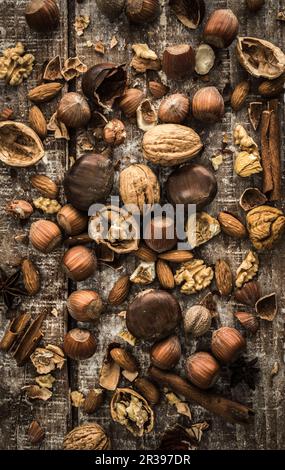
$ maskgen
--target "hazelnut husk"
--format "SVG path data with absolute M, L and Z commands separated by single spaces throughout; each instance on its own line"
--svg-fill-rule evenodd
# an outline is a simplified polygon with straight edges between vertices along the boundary
M 60 18 L 60 14 L 58 6 L 56 0 L 32 0 L 28 2 L 25 11 L 25 17 L 28 24 L 30 28 L 38 32 L 49 32 L 57 28 Z
M 72 359 L 77 360 L 81 360 L 90 358 L 95 353 L 97 345 L 95 339 L 90 331 L 86 330 L 87 329 L 74 328 L 67 333 L 64 338 L 63 348 L 66 355 Z
M 68 127 L 74 128 L 78 128 L 83 127 L 87 125 L 91 117 L 91 111 L 89 105 L 87 101 L 81 94 L 74 92 L 69 92 L 64 95 L 60 101 L 57 111 L 57 115 L 58 119 L 62 122 Z
M 199 120 L 204 122 L 213 123 L 221 120 L 224 115 L 224 102 L 223 98 L 219 92 L 215 87 L 211 86 L 209 87 L 205 87 L 201 89 L 196 92 L 193 98 L 192 105 L 192 112 L 194 117 Z
M 179 45 L 170 46 L 166 48 L 163 55 L 162 68 L 165 73 L 169 79 L 178 80 L 183 79 L 192 75 L 194 71 L 195 63 L 195 54 L 194 50 L 192 46 L 188 44 L 177 44 Z
M 180 93 L 176 93 L 171 95 L 170 95 L 164 99 L 161 103 L 159 107 L 158 113 L 158 117 L 162 122 L 169 123 L 174 123 L 178 124 L 183 122 L 186 118 L 189 112 L 190 106 L 190 102 L 189 98 L 185 95 Z
M 160 7 L 159 0 L 126 0 L 126 14 L 129 20 L 134 23 L 148 23 L 153 21 L 159 16 L 160 12 Z
M 235 290 L 234 295 L 235 299 L 239 302 L 245 305 L 251 306 L 253 307 L 261 296 L 259 284 L 255 281 L 249 281 L 244 284 L 241 288 Z
M 213 172 L 204 165 L 195 163 L 191 163 L 176 170 L 169 176 L 166 184 L 167 198 L 173 204 L 185 204 L 183 205 L 193 204 L 197 204 L 197 210 L 200 210 L 207 205 L 210 204 L 215 197 L 217 192 L 217 181 Z
M 180 342 L 177 336 L 174 335 L 170 337 L 159 342 L 154 344 L 151 349 L 150 354 L 150 359 L 152 364 L 157 367 L 163 370 L 171 369 L 175 367 L 179 361 L 181 357 L 181 347 Z
M 95 254 L 89 249 L 84 246 L 74 246 L 68 250 L 65 254 L 63 258 L 63 267 L 68 277 L 75 281 L 82 281 L 88 278 L 93 275 L 95 271 L 97 266 L 97 262 Z
M 155 405 L 159 402 L 160 398 L 160 392 L 159 390 L 151 381 L 144 377 L 139 377 L 134 381 L 134 386 L 141 394 L 147 401 L 150 405 Z
M 103 202 L 109 195 L 113 186 L 114 176 L 114 169 L 111 160 L 102 154 L 89 153 L 79 158 L 69 170 L 66 174 L 63 182 L 66 198 L 75 208 L 83 211 L 87 211 L 91 205 L 97 202 Z
M 142 213 L 145 205 L 148 204 L 152 205 L 160 202 L 160 186 L 156 175 L 146 164 L 133 164 L 121 171 L 119 179 L 119 190 L 121 198 L 125 205 L 133 204 L 137 206 Z
M 203 335 L 210 329 L 212 320 L 212 316 L 210 311 L 206 307 L 202 305 L 193 305 L 185 312 L 183 320 L 185 333 L 190 334 L 194 337 L 199 337 Z
M 100 296 L 97 292 L 90 290 L 78 290 L 72 293 L 71 293 L 67 300 L 67 308 L 69 313 L 75 320 L 83 322 L 94 322 L 98 320 L 102 312 L 104 307 L 103 302 Z
M 219 377 L 220 373 L 220 367 L 218 363 L 214 357 L 210 354 L 206 352 L 197 352 L 186 359 L 185 366 L 185 370 L 187 378 L 196 386 L 202 389 L 207 389 L 212 387 L 217 381 Z
M 88 217 L 84 214 L 83 214 L 70 204 L 66 204 L 61 208 L 57 214 L 57 221 L 58 223 L 68 235 L 78 235 L 86 231 L 88 223 Z
M 229 327 L 221 327 L 213 333 L 212 337 L 211 348 L 212 352 L 217 359 L 224 363 L 234 362 L 242 351 L 246 346 L 246 341 L 237 329 Z
M 175 229 L 175 223 L 172 217 L 166 216 L 157 216 L 149 220 L 145 227 L 144 234 L 144 240 L 147 246 L 157 253 L 161 253 L 170 250 L 175 247 L 177 243 L 177 239 Z
M 128 118 L 136 114 L 136 112 L 138 108 L 144 97 L 144 92 L 136 88 L 130 88 L 125 91 L 125 92 L 119 101 L 119 107 L 121 108 L 125 115 Z
M 103 138 L 105 142 L 109 145 L 116 146 L 123 144 L 126 138 L 126 131 L 124 123 L 118 119 L 113 119 L 107 123 L 103 130 Z
M 62 237 L 61 232 L 58 226 L 52 221 L 42 219 L 32 223 L 29 234 L 29 238 L 33 246 L 39 251 L 43 253 L 47 253 L 51 252 L 54 248 L 60 244 Z
M 231 9 L 218 9 L 213 12 L 210 16 L 204 27 L 203 36 L 205 42 L 209 44 L 218 48 L 225 48 L 229 47 L 238 34 L 239 27 L 239 23 L 237 18 L 234 14 Z
M 181 320 L 181 311 L 180 306 L 176 298 L 168 292 L 160 290 L 149 289 L 138 294 L 130 304 L 127 309 L 126 320 L 127 327 L 131 334 L 137 338 L 148 339 L 158 339 L 167 336 L 174 330 Z

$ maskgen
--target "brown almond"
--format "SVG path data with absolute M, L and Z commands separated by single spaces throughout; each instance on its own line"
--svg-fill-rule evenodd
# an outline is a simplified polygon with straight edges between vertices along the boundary
M 130 287 L 130 282 L 129 277 L 128 275 L 124 275 L 117 280 L 110 292 L 108 298 L 108 302 L 113 305 L 117 306 L 124 302 L 124 301 L 127 297 L 129 293 Z
M 37 421 L 32 421 L 29 427 L 28 432 L 29 439 L 32 444 L 36 444 L 40 442 L 44 439 L 45 436 L 45 432 Z
M 228 235 L 239 239 L 245 238 L 247 236 L 247 232 L 245 226 L 235 217 L 231 214 L 227 212 L 220 212 L 217 218 L 221 226 L 222 231 Z
M 92 414 L 93 413 L 102 405 L 103 401 L 103 390 L 101 389 L 93 389 L 89 390 L 85 399 L 83 407 L 84 411 L 88 414 Z
M 55 199 L 57 196 L 58 192 L 58 188 L 57 184 L 53 182 L 50 178 L 44 175 L 35 175 L 31 177 L 31 183 L 33 187 L 46 197 L 51 199 Z
M 161 285 L 164 289 L 172 289 L 175 287 L 175 283 L 174 278 L 172 271 L 166 262 L 166 261 L 159 259 L 157 262 L 156 267 L 156 271 L 158 279 Z
M 233 286 L 233 278 L 231 270 L 229 264 L 224 260 L 221 259 L 216 261 L 215 268 L 215 279 L 217 288 L 221 295 L 227 296 L 231 293 Z
M 237 111 L 241 109 L 249 93 L 250 87 L 250 86 L 249 82 L 245 80 L 245 81 L 240 82 L 235 88 L 232 94 L 231 99 L 231 106 L 234 111 Z
M 284 89 L 285 75 L 283 75 L 273 80 L 266 80 L 261 83 L 258 88 L 258 91 L 260 95 L 268 97 L 272 97 L 284 92 Z
M 191 260 L 192 258 L 193 260 L 193 255 L 190 251 L 184 250 L 172 250 L 167 252 L 159 254 L 158 257 L 163 260 L 171 262 L 180 263 L 186 262 Z
M 46 83 L 38 86 L 29 91 L 28 96 L 28 98 L 32 101 L 36 103 L 42 103 L 47 102 L 54 98 L 61 90 L 63 87 L 63 85 L 59 83 L 55 82 L 50 82 L 52 83 Z
M 121 368 L 126 370 L 130 372 L 137 372 L 138 368 L 138 365 L 136 360 L 133 355 L 124 349 L 119 347 L 115 347 L 117 348 L 113 348 L 110 352 L 110 355 L 114 362 L 118 364 Z
M 47 135 L 47 123 L 44 116 L 42 112 L 37 106 L 34 106 L 30 109 L 29 114 L 29 122 L 31 127 L 38 135 L 41 139 L 44 139 Z
M 151 382 L 146 378 L 142 377 L 140 377 L 135 380 L 134 385 L 135 387 L 142 395 L 148 402 L 150 405 L 154 405 L 158 403 L 160 399 L 160 393 L 158 388 Z
M 33 262 L 29 259 L 25 259 L 22 261 L 21 268 L 23 277 L 23 281 L 25 288 L 29 295 L 36 295 L 40 288 L 40 276 L 38 271 L 36 267 Z
M 147 262 L 152 262 L 156 261 L 157 257 L 157 254 L 145 245 L 143 244 L 133 253 L 141 260 Z

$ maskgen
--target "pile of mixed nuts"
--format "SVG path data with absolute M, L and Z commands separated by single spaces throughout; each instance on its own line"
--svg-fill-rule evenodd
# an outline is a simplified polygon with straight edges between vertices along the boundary
M 182 323 L 185 337 L 197 338 L 209 332 L 216 313 L 214 295 L 227 299 L 231 297 L 246 307 L 233 315 L 249 335 L 257 332 L 260 320 L 273 321 L 279 309 L 275 292 L 262 292 L 256 279 L 259 269 L 259 253 L 272 248 L 281 238 L 285 228 L 285 214 L 273 205 L 281 200 L 281 173 L 279 99 L 285 80 L 285 55 L 280 48 L 268 41 L 253 37 L 238 37 L 239 21 L 229 8 L 210 12 L 202 28 L 204 41 L 194 50 L 191 43 L 167 46 L 161 59 L 147 44 L 132 44 L 134 55 L 129 66 L 138 73 L 157 72 L 157 79 L 148 82 L 149 99 L 143 90 L 129 86 L 127 66 L 102 62 L 88 67 L 77 57 L 68 58 L 63 65 L 59 56 L 52 58 L 45 67 L 41 83 L 29 91 L 29 126 L 13 120 L 13 111 L 7 107 L 0 114 L 0 160 L 11 167 L 31 167 L 44 157 L 44 141 L 49 131 L 58 139 L 68 139 L 73 129 L 92 128 L 96 151 L 91 141 L 83 141 L 84 155 L 77 159 L 66 173 L 63 181 L 66 203 L 62 206 L 58 201 L 59 185 L 44 174 L 35 174 L 30 182 L 40 195 L 32 201 L 16 199 L 7 203 L 6 212 L 19 219 L 29 219 L 36 209 L 54 216 L 54 220 L 42 218 L 30 225 L 28 238 L 33 247 L 41 253 L 48 254 L 63 242 L 68 248 L 63 257 L 62 266 L 67 276 L 74 281 L 82 281 L 95 275 L 99 262 L 111 264 L 121 256 L 132 253 L 139 262 L 134 272 L 122 275 L 109 291 L 108 304 L 117 307 L 127 301 L 126 311 L 120 313 L 127 323 L 121 337 L 129 346 L 118 343 L 109 344 L 98 380 L 100 388 L 91 389 L 85 397 L 81 392 L 71 392 L 73 406 L 82 406 L 86 414 L 93 414 L 105 400 L 105 390 L 112 391 L 109 416 L 136 436 L 152 432 L 155 420 L 155 409 L 162 397 L 158 385 L 165 387 L 164 394 L 180 413 L 192 418 L 186 401 L 190 400 L 233 423 L 247 423 L 254 411 L 246 406 L 206 391 L 217 382 L 222 367 L 235 364 L 246 347 L 246 337 L 236 328 L 222 327 L 213 331 L 210 351 L 199 351 L 185 358 L 185 378 L 172 371 L 182 357 L 179 327 Z M 233 143 L 237 147 L 232 169 L 241 179 L 262 172 L 262 188 L 248 187 L 240 197 L 239 204 L 244 212 L 245 224 L 235 215 L 222 210 L 215 218 L 204 210 L 216 197 L 218 186 L 215 172 L 197 159 L 203 148 L 201 138 L 195 130 L 183 124 L 190 112 L 195 119 L 209 125 L 222 120 L 225 112 L 224 98 L 215 86 L 204 86 L 195 93 L 192 100 L 181 92 L 171 93 L 169 85 L 174 80 L 177 88 L 181 80 L 191 80 L 193 74 L 207 76 L 214 65 L 216 50 L 229 47 L 236 40 L 237 59 L 249 76 L 234 88 L 230 101 L 233 112 L 237 112 L 244 106 L 251 87 L 259 80 L 256 91 L 261 100 L 249 103 L 248 117 L 254 131 L 260 130 L 261 147 L 257 144 L 245 127 L 238 123 L 233 132 Z M 47 400 L 51 398 L 54 379 L 52 372 L 63 367 L 66 358 L 84 361 L 96 352 L 97 341 L 90 330 L 80 327 L 69 330 L 62 345 L 38 345 L 44 336 L 42 328 L 46 312 L 32 319 L 30 313 L 21 313 L 12 319 L 0 343 L 0 350 L 11 353 L 20 366 L 31 360 L 38 374 L 34 384 L 24 387 L 28 398 Z M 134 204 L 142 214 L 146 205 L 160 204 L 161 190 L 155 169 L 161 167 L 174 167 L 165 184 L 166 198 L 171 205 L 197 205 L 194 238 L 190 215 L 186 223 L 185 236 L 192 248 L 180 250 L 176 233 L 169 239 L 169 230 L 176 226 L 171 216 L 151 217 L 143 233 L 129 207 Z M 136 118 L 138 128 L 143 131 L 142 147 L 145 163 L 132 164 L 119 172 L 119 195 L 124 207 L 109 204 L 117 169 L 112 160 L 112 149 L 126 142 L 127 134 L 124 122 L 113 115 L 118 110 L 127 119 Z M 221 257 L 213 266 L 196 256 L 195 248 L 209 241 L 220 233 L 241 240 L 249 238 L 252 246 L 234 275 L 229 262 Z M 0 290 L 7 308 L 11 307 L 15 298 L 25 295 L 35 296 L 41 289 L 40 274 L 32 259 L 22 259 L 20 271 L 9 276 L 1 269 Z M 160 16 L 160 0 L 96 0 L 99 10 L 113 21 L 124 13 L 131 23 L 147 24 Z M 19 43 L 14 47 L 6 49 L 0 59 L 0 78 L 17 87 L 31 74 L 35 58 Z M 99 293 L 92 290 L 76 290 L 69 295 L 66 305 L 71 317 L 80 322 L 97 322 L 106 307 Z M 64 449 L 110 449 L 112 444 L 105 431 L 95 422 L 74 428 L 64 439 Z M 26 19 L 31 29 L 42 32 L 51 31 L 59 25 L 60 15 L 56 0 L 32 0 L 27 2 Z M 161 442 L 161 449 L 196 448 L 208 423 L 197 423 L 186 429 L 180 426 L 167 431 Z M 185 27 L 195 29 L 202 25 L 206 6 L 204 0 L 169 0 L 170 10 Z M 151 365 L 145 377 L 140 375 L 138 362 L 132 352 L 138 339 L 155 342 L 149 348 Z M 82 76 L 82 92 L 64 92 L 49 122 L 45 118 L 43 105 L 64 91 L 64 83 Z M 197 294 L 214 283 L 215 287 L 198 303 L 193 303 L 183 313 L 174 292 L 177 286 L 184 295 Z M 38 422 L 32 421 L 29 431 L 31 443 L 39 443 L 46 435 Z M 88 17 L 79 17 L 75 26 L 80 36 L 90 23 Z M 263 7 L 264 1 L 247 0 L 248 9 L 256 11 Z M 133 298 L 128 297 L 133 284 L 141 285 L 142 291 Z M 97 203 L 107 203 L 100 209 L 88 216 L 89 207 Z M 215 171 L 222 164 L 222 154 L 211 160 Z M 130 387 L 118 388 L 121 376 L 131 383 Z M 143 288 L 151 285 L 157 277 L 161 289 Z M 104 223 L 109 228 L 103 237 L 101 228 Z M 103 44 L 97 45 L 97 51 L 104 51 Z M 155 237 L 159 228 L 161 237 Z

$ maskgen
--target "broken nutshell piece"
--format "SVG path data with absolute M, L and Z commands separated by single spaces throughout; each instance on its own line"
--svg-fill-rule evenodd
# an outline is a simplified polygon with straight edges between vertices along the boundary
M 236 318 L 245 329 L 249 331 L 253 334 L 257 334 L 256 333 L 259 328 L 259 322 L 257 317 L 251 313 L 238 311 L 234 313 L 235 318 Z
M 206 212 L 197 212 L 196 214 L 192 215 L 188 218 L 186 227 L 188 242 L 192 249 L 206 243 L 220 233 L 221 229 L 219 221 Z M 195 219 L 196 221 L 196 228 L 195 225 Z
M 45 436 L 45 432 L 38 422 L 36 421 L 32 421 L 29 427 L 28 431 L 28 435 L 29 439 L 32 444 L 37 444 L 41 442 L 44 438 Z
M 145 132 L 151 129 L 157 125 L 158 121 L 158 117 L 157 112 L 155 108 L 151 102 L 147 99 L 144 99 L 140 104 L 136 111 L 137 115 L 137 122 L 138 128 L 144 131 Z
M 170 0 L 169 4 L 174 13 L 180 22 L 185 26 L 190 29 L 197 29 L 204 17 L 205 13 L 205 4 L 204 0 Z
M 59 55 L 57 55 L 48 61 L 43 74 L 43 79 L 47 81 L 54 81 L 61 80 L 63 77 L 61 73 L 61 59 Z
M 71 57 L 66 60 L 62 69 L 61 68 L 61 73 L 63 77 L 66 81 L 69 81 L 79 76 L 87 71 L 87 67 L 77 56 L 75 57 Z
M 134 283 L 134 284 L 145 285 L 151 284 L 154 280 L 156 276 L 155 263 L 153 262 L 141 262 L 137 267 L 130 277 L 130 281 Z
M 258 206 L 262 205 L 267 202 L 267 197 L 257 188 L 247 188 L 242 194 L 240 198 L 239 203 L 243 210 L 247 212 L 252 209 Z
M 44 347 L 37 347 L 30 357 L 31 361 L 35 368 L 38 374 L 48 374 L 52 371 L 56 369 L 62 369 L 65 363 L 64 353 L 63 353 L 62 349 L 57 346 L 52 344 L 48 344 L 48 345 Z
M 11 121 L 0 121 L 0 160 L 8 166 L 17 167 L 29 167 L 34 165 L 42 159 L 44 155 L 44 150 L 42 142 L 39 136 L 29 127 L 22 123 Z
M 261 102 L 251 102 L 249 105 L 248 110 L 248 114 L 250 122 L 254 130 L 256 131 L 259 126 L 261 119 L 262 111 L 263 107 L 263 103 Z
M 277 297 L 276 293 L 272 293 L 270 294 L 262 297 L 258 299 L 255 305 L 255 309 L 257 313 L 257 314 L 261 319 L 269 321 L 273 321 L 278 311 L 277 298 Z
M 250 281 L 245 283 L 244 283 L 241 288 L 235 290 L 234 295 L 235 299 L 242 304 L 254 307 L 257 301 L 260 297 L 260 287 L 257 281 Z

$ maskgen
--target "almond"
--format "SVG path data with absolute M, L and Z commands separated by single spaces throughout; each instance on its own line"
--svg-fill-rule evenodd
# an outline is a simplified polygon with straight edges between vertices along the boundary
M 47 123 L 44 116 L 42 112 L 37 106 L 34 106 L 30 109 L 29 114 L 29 122 L 31 127 L 39 136 L 42 140 L 46 137 L 47 133 Z
M 158 279 L 161 285 L 164 289 L 173 289 L 175 285 L 174 277 L 172 272 L 170 268 L 167 263 L 163 260 L 159 259 L 156 265 L 156 270 Z
M 148 262 L 152 262 L 156 261 L 157 257 L 157 254 L 145 245 L 143 243 L 135 252 L 134 254 L 140 259 L 143 261 Z
M 258 90 L 259 94 L 263 96 L 270 97 L 275 96 L 283 92 L 284 90 L 285 75 L 283 75 L 278 78 L 274 80 L 266 80 L 261 83 L 258 88 Z
M 159 258 L 170 262 L 181 263 L 189 261 L 193 259 L 193 255 L 190 251 L 184 250 L 172 250 L 158 255 Z
M 216 262 L 215 267 L 215 277 L 216 285 L 220 294 L 226 296 L 230 295 L 231 292 L 233 287 L 233 278 L 232 273 L 230 267 L 226 261 L 221 259 Z
M 54 199 L 57 197 L 58 191 L 58 186 L 48 177 L 44 175 L 35 175 L 31 177 L 31 185 L 47 198 Z
M 54 98 L 61 90 L 63 87 L 63 85 L 59 83 L 55 82 L 50 82 L 52 83 L 46 83 L 38 86 L 29 91 L 28 96 L 28 98 L 32 101 L 36 103 L 40 103 L 47 102 Z
M 217 218 L 221 226 L 222 231 L 228 235 L 239 239 L 245 238 L 247 236 L 247 232 L 245 226 L 235 217 L 229 213 L 227 212 L 220 212 Z
M 29 295 L 36 295 L 40 288 L 40 276 L 38 270 L 30 259 L 25 259 L 22 263 L 21 267 L 23 278 L 23 280 L 25 288 Z
M 131 353 L 120 347 L 116 347 L 111 350 L 110 353 L 111 358 L 116 362 L 121 368 L 130 372 L 136 372 L 138 369 L 137 361 L 136 360 Z
M 240 82 L 235 88 L 232 94 L 231 99 L 231 106 L 234 111 L 237 111 L 241 109 L 249 93 L 250 87 L 249 82 L 245 80 L 245 81 Z
M 32 444 L 37 444 L 43 440 L 45 436 L 45 432 L 37 421 L 32 421 L 29 427 L 28 431 L 28 435 L 29 439 Z
M 108 298 L 108 302 L 113 305 L 117 306 L 124 302 L 124 301 L 127 297 L 129 293 L 130 287 L 130 282 L 129 277 L 128 275 L 124 275 L 117 280 L 110 292 Z
M 101 389 L 91 389 L 87 394 L 86 398 L 85 399 L 83 407 L 84 411 L 88 414 L 91 414 L 99 408 L 103 402 L 103 390 Z

